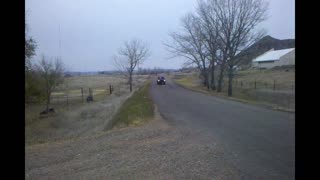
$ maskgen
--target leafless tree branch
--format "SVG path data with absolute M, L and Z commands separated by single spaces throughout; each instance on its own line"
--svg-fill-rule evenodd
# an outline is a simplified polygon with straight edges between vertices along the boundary
M 114 62 L 114 64 L 116 68 L 129 79 L 128 82 L 130 86 L 130 93 L 132 90 L 132 76 L 134 71 L 136 67 L 144 62 L 150 55 L 150 51 L 146 43 L 143 43 L 142 41 L 135 39 L 133 39 L 133 40 L 125 42 L 123 47 L 119 48 L 118 53 L 118 55 L 113 56 Z

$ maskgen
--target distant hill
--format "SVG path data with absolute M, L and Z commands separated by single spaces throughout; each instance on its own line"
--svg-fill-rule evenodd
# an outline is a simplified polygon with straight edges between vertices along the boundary
M 242 57 L 241 58 L 241 62 L 239 65 L 245 68 L 250 66 L 253 59 L 258 56 L 273 48 L 274 48 L 274 50 L 284 49 L 291 48 L 295 48 L 295 39 L 287 39 L 281 40 L 274 38 L 270 36 L 266 36 L 254 44 L 252 45 L 246 50 L 240 53 L 239 56 L 244 56 Z

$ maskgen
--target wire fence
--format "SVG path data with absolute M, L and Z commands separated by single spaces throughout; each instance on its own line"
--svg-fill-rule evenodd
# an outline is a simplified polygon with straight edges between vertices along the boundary
M 273 80 L 272 82 L 268 81 L 262 82 L 264 81 L 247 81 L 235 80 L 232 85 L 236 88 L 253 89 L 258 89 L 269 90 L 273 91 L 284 92 L 294 94 L 295 92 L 295 83 L 293 82 L 285 82 L 287 83 L 280 82 L 282 83 L 277 82 L 277 80 Z M 228 86 L 225 84 L 224 82 L 224 86 Z
M 110 84 L 108 88 L 84 88 L 68 90 L 56 92 L 53 92 L 50 97 L 50 104 L 53 105 L 67 105 L 81 103 L 87 103 L 105 98 L 105 97 L 109 96 L 114 93 L 114 86 Z M 25 103 L 30 104 L 46 104 L 45 98 L 41 98 L 36 98 L 30 99 Z
M 112 94 L 114 90 L 114 88 L 111 84 L 109 87 L 110 88 L 83 88 L 72 90 L 67 91 L 65 92 L 61 92 L 53 93 L 51 97 L 50 98 L 50 103 L 53 104 L 67 104 L 67 105 L 71 103 L 81 103 L 90 102 L 94 101 L 98 99 L 101 99 Z
M 275 79 L 272 81 L 256 81 L 258 80 L 250 81 L 234 80 L 232 84 L 233 94 L 234 97 L 238 97 L 244 99 L 264 102 L 277 105 L 283 108 L 294 110 L 295 108 L 295 82 L 279 82 Z M 223 83 L 222 89 L 223 93 L 228 91 L 228 83 L 227 81 Z
M 286 81 L 282 77 L 279 79 L 269 77 L 265 77 L 262 79 L 254 79 L 252 78 L 248 79 L 248 77 L 243 78 L 235 77 L 232 83 L 232 96 L 239 99 L 251 101 L 254 101 L 258 103 L 265 103 L 282 108 L 289 109 L 295 111 L 295 81 L 290 78 L 290 80 Z M 199 78 L 198 74 L 195 74 L 178 73 L 174 75 L 174 79 L 186 78 L 186 81 L 192 84 L 196 87 L 199 86 L 203 88 L 203 79 Z M 228 79 L 227 77 L 222 80 L 222 93 L 227 96 L 228 90 Z M 217 82 L 215 83 L 216 87 L 217 87 Z M 208 80 L 211 82 L 211 79 Z

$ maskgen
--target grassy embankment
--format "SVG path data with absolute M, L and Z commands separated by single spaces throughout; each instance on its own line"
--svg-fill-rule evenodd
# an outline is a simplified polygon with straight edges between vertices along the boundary
M 109 125 L 105 129 L 110 129 L 114 127 L 116 128 L 120 128 L 129 126 L 133 126 L 140 125 L 144 123 L 153 118 L 154 112 L 154 107 L 149 93 L 149 89 L 151 82 L 149 81 L 137 91 L 129 98 L 125 101 L 113 118 Z

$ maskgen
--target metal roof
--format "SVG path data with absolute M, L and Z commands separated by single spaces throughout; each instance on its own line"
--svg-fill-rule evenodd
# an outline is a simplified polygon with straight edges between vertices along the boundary
M 285 49 L 273 51 L 270 51 L 263 54 L 254 59 L 253 62 L 266 61 L 276 61 L 280 59 L 281 57 L 294 50 L 296 48 L 288 48 L 290 49 Z

